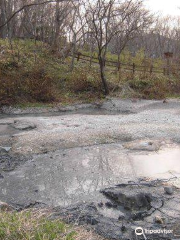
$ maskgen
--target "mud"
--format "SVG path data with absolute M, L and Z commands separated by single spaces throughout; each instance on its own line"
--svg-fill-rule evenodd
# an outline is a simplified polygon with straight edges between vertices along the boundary
M 98 233 L 109 239 L 136 239 L 134 232 L 135 227 L 152 228 L 173 228 L 180 219 L 179 207 L 180 195 L 179 191 L 180 185 L 180 122 L 179 118 L 180 112 L 180 102 L 173 100 L 166 104 L 159 101 L 139 101 L 135 104 L 130 101 L 112 99 L 97 107 L 97 105 L 75 106 L 48 111 L 42 111 L 33 109 L 24 111 L 11 109 L 4 111 L 0 118 L 0 147 L 9 151 L 0 151 L 0 201 L 6 202 L 18 209 L 36 206 L 55 208 L 54 217 L 63 217 L 67 221 L 82 224 L 87 224 L 94 228 Z M 164 188 L 166 186 L 173 189 L 172 196 L 165 193 Z M 153 235 L 146 239 L 167 239 L 166 236 L 157 236 Z M 127 190 L 121 186 L 129 186 L 130 183 L 132 188 Z M 126 199 L 129 209 L 123 203 L 122 199 Z M 139 191 L 137 195 L 133 195 L 133 191 Z M 164 223 L 159 225 L 154 220 Z M 127 191 L 132 194 L 127 196 Z M 120 200 L 116 201 L 118 195 Z M 151 183 L 156 183 L 154 187 Z M 169 240 L 173 237 L 169 235 Z M 141 235 L 138 239 L 143 239 Z M 157 206 L 151 204 L 157 203 Z
M 172 180 L 144 181 L 141 180 L 135 183 L 122 184 L 116 187 L 109 188 L 102 191 L 109 198 L 111 202 L 105 203 L 102 202 L 98 204 L 92 203 L 88 204 L 86 203 L 65 208 L 55 208 L 52 217 L 50 218 L 55 219 L 61 216 L 68 223 L 75 223 L 81 225 L 87 224 L 92 226 L 93 229 L 107 239 L 114 239 L 118 240 L 127 239 L 179 239 L 179 227 L 180 207 L 176 205 L 179 200 L 179 189 L 175 189 L 173 197 L 168 197 L 164 191 L 164 184 L 170 184 Z M 138 236 L 137 237 L 134 230 L 141 227 L 145 233 Z M 156 232 L 160 230 L 166 230 L 166 233 Z M 156 231 L 150 234 L 147 230 Z M 105 214 L 109 211 L 109 214 Z M 109 209 L 107 210 L 107 205 Z

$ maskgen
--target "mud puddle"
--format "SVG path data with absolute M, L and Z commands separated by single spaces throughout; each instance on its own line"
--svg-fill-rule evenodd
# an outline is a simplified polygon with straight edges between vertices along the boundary
M 6 202 L 25 205 L 32 202 L 38 202 L 55 206 L 66 206 L 84 201 L 90 202 L 100 201 L 103 197 L 99 190 L 103 189 L 103 188 L 130 181 L 135 181 L 140 178 L 168 178 L 175 175 L 180 177 L 180 148 L 169 148 L 149 155 L 145 152 L 138 152 L 134 153 L 123 148 L 121 144 L 110 144 L 106 145 L 102 145 L 89 147 L 68 149 L 69 150 L 60 150 L 53 153 L 46 154 L 35 156 L 29 161 L 20 166 L 15 170 L 11 172 L 7 172 L 3 173 L 4 178 L 0 179 L 0 183 L 1 187 L 0 192 L 0 200 Z M 176 181 L 176 184 L 180 186 L 180 182 Z

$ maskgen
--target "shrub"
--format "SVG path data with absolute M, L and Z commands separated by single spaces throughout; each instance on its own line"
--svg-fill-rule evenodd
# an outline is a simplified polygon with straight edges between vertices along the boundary
M 141 94 L 142 98 L 147 99 L 162 99 L 164 98 L 170 93 L 171 89 L 169 86 L 169 79 L 166 77 L 162 75 L 154 75 L 150 76 L 144 76 L 144 78 L 141 76 L 136 76 L 135 79 L 129 81 L 129 86 L 133 89 Z
M 19 67 L 18 69 L 14 69 L 13 70 L 12 65 L 6 63 L 6 65 L 1 64 L 0 67 L 0 105 L 6 105 L 18 102 L 19 99 L 23 100 L 45 102 L 49 102 L 55 100 L 55 93 L 52 80 L 46 73 L 43 66 L 37 66 L 33 68 L 28 71 Z M 11 67 L 11 71 L 10 72 L 9 67 Z
M 96 70 L 91 69 L 90 71 L 88 67 L 84 66 L 85 67 L 77 67 L 73 72 L 69 74 L 68 81 L 68 86 L 70 90 L 76 93 L 80 92 L 91 91 L 93 92 L 96 91 L 98 92 L 101 91 L 101 83 L 99 75 Z
M 53 85 L 53 80 L 49 77 L 45 71 L 44 67 L 40 66 L 38 66 L 32 70 L 28 72 L 27 72 L 23 75 L 25 79 L 24 81 L 22 79 L 23 84 L 22 87 L 24 92 L 30 97 L 34 100 L 40 102 L 49 102 L 55 100 L 55 93 Z

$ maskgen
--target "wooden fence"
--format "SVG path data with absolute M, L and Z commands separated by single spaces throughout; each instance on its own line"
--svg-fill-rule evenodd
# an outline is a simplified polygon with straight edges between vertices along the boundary
M 154 73 L 158 73 L 166 75 L 175 74 L 177 74 L 177 72 L 180 72 L 180 69 L 178 65 L 173 65 L 161 67 L 156 67 L 152 64 L 142 65 L 138 65 L 134 63 L 133 64 L 123 63 L 116 61 L 106 60 L 105 62 L 105 66 L 109 67 L 114 68 L 119 71 L 122 69 L 124 70 L 131 71 L 134 75 L 135 73 L 136 72 L 149 73 L 150 75 Z M 76 57 L 77 61 L 80 61 L 89 62 L 90 65 L 94 63 L 94 64 L 98 64 L 98 58 L 87 55 L 81 53 L 77 53 L 75 57 Z

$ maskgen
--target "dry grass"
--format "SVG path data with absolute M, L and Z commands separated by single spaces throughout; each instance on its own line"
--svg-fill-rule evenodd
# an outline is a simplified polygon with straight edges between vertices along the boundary
M 48 217 L 51 216 L 51 210 L 46 209 L 42 210 L 33 209 L 31 210 L 27 210 L 20 212 L 10 212 L 0 211 L 0 240 L 106 240 L 91 231 L 89 231 L 82 227 L 70 226 L 62 222 L 60 219 L 56 220 L 49 220 Z
M 47 219 L 47 218 L 50 213 L 48 210 L 34 210 L 30 211 L 23 211 L 18 213 L 16 212 L 0 212 L 0 240 L 75 240 L 74 236 L 76 235 L 76 232 L 69 226 L 65 224 L 59 220 L 51 221 Z
M 77 233 L 77 236 L 75 236 L 75 240 L 106 240 L 106 239 L 98 235 L 92 231 L 91 230 L 89 231 L 82 227 L 77 227 L 74 229 Z

